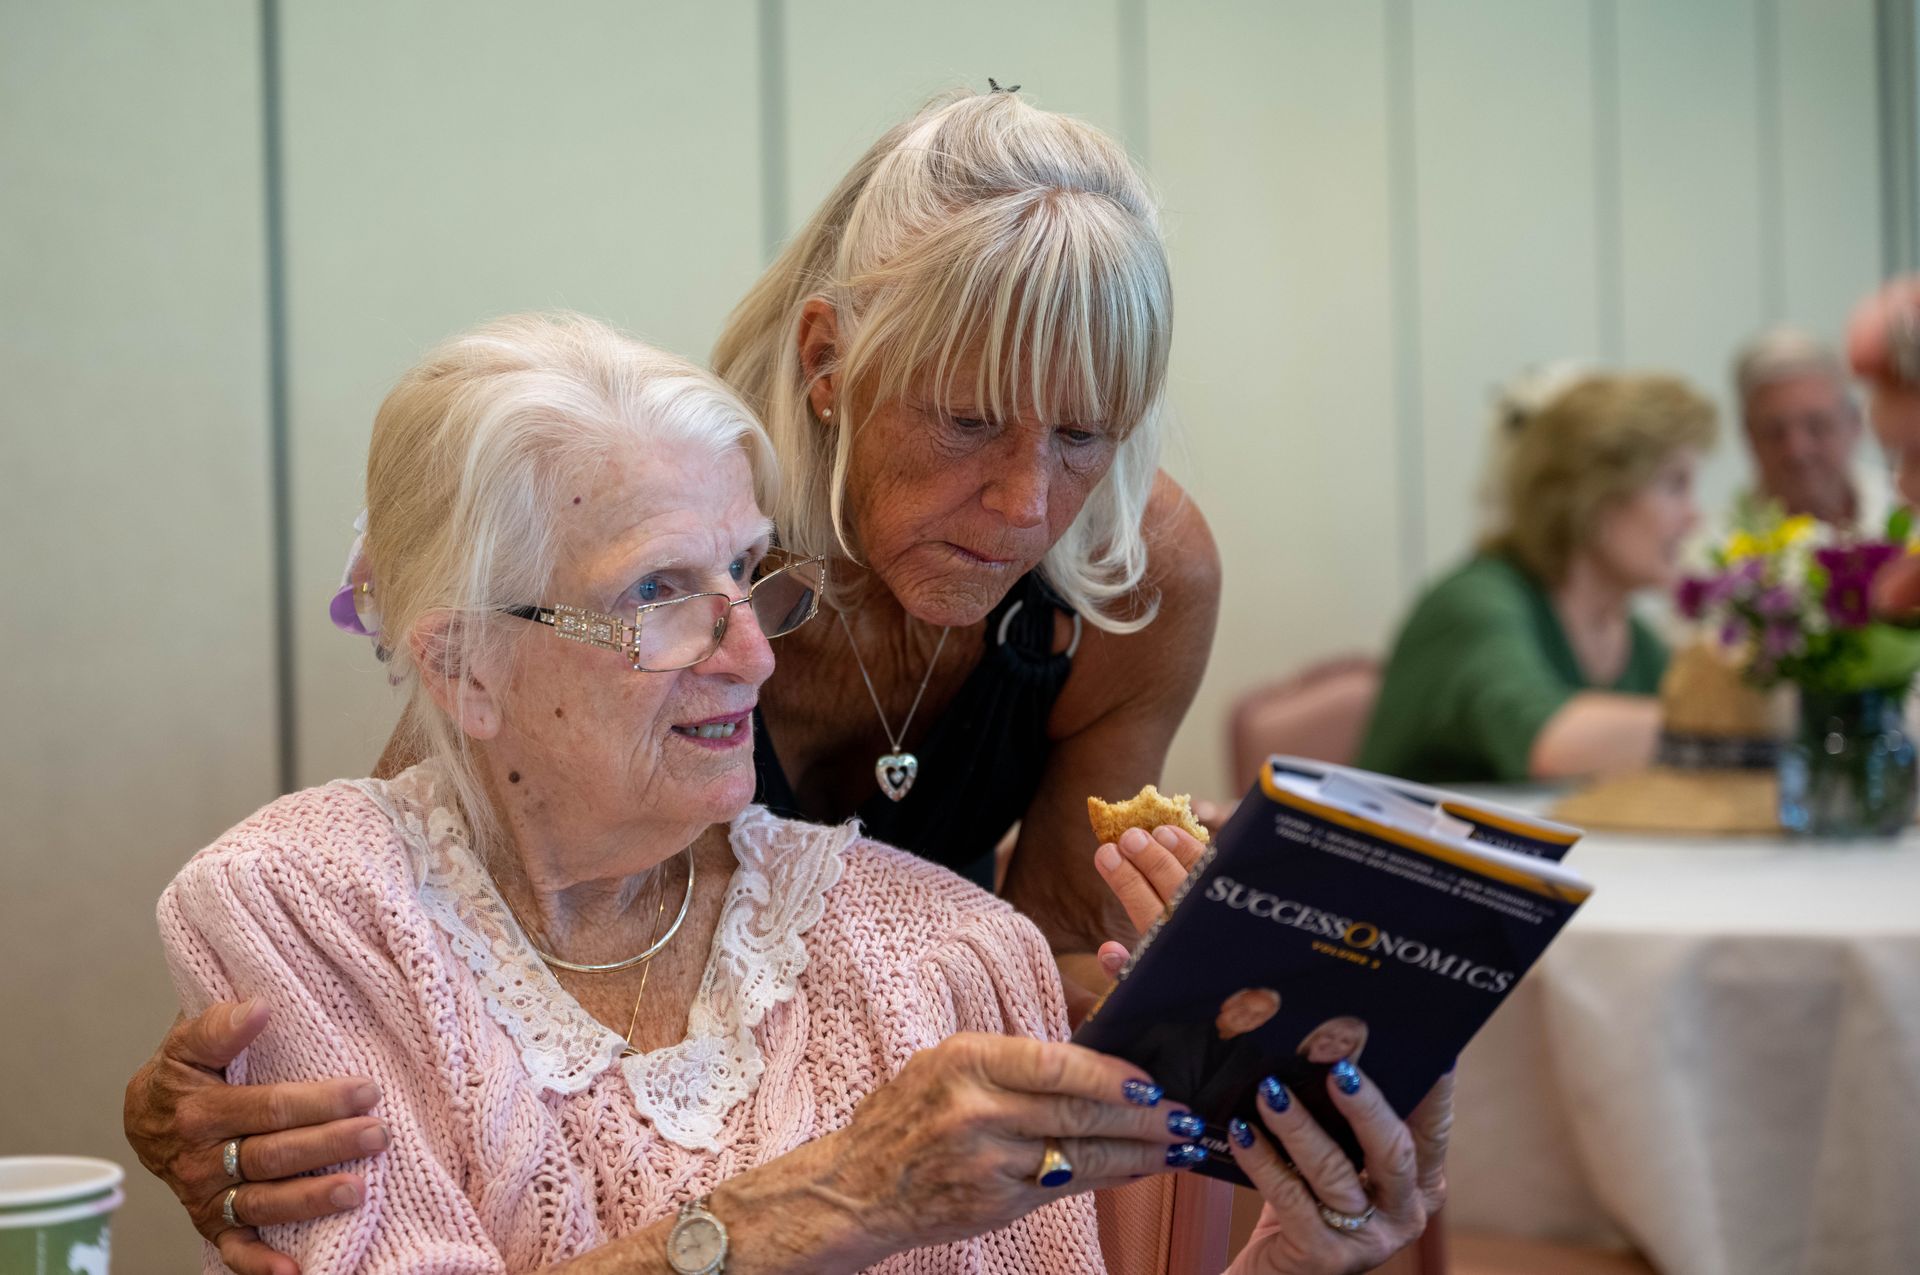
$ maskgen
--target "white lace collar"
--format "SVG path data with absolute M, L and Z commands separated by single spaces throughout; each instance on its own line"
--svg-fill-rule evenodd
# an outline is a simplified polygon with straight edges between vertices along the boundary
M 841 875 L 842 854 L 858 830 L 793 824 L 751 805 L 732 822 L 729 836 L 738 865 L 728 888 L 705 972 L 689 1012 L 687 1038 L 676 1044 L 621 1060 L 624 1039 L 584 1011 L 537 956 L 474 854 L 444 776 L 429 762 L 388 781 L 354 781 L 393 818 L 409 851 L 421 904 L 478 982 L 487 1010 L 515 1041 L 531 1079 L 555 1093 L 576 1094 L 617 1061 L 640 1111 L 663 1137 L 685 1148 L 714 1151 L 727 1113 L 755 1090 L 764 1064 L 753 1031 L 771 1006 L 792 998 L 808 958 L 800 936 L 823 915 L 824 897 Z

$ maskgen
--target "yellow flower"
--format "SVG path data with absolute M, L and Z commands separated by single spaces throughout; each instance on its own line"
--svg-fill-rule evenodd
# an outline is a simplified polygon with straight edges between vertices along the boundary
M 1814 536 L 1818 527 L 1817 519 L 1809 515 L 1801 515 L 1781 520 L 1765 530 L 1757 533 L 1739 529 L 1731 533 L 1724 547 L 1725 560 L 1730 564 L 1753 558 L 1771 558 Z
M 1777 552 L 1809 538 L 1814 535 L 1818 524 L 1812 515 L 1799 515 L 1783 520 L 1773 531 L 1769 537 L 1769 552 Z

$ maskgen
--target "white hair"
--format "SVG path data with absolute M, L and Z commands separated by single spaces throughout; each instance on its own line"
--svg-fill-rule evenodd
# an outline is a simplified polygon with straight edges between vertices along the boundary
M 1844 364 L 1833 348 L 1805 330 L 1782 326 L 1768 329 L 1745 343 L 1736 354 L 1733 366 L 1733 380 L 1738 401 L 1743 407 L 1761 389 L 1776 382 L 1811 375 L 1826 376 L 1850 399 L 1852 386 Z
M 1041 566 L 1048 583 L 1090 622 L 1111 632 L 1135 631 L 1153 619 L 1156 603 L 1132 598 L 1145 575 L 1147 553 L 1142 523 L 1162 444 L 1162 400 L 1171 331 L 1171 290 L 1155 204 L 1144 179 L 1118 144 L 1086 123 L 1034 108 L 1010 91 L 943 97 L 887 133 L 866 153 L 736 309 L 714 350 L 714 368 L 762 415 L 782 457 L 783 479 L 771 510 L 785 545 L 800 552 L 859 557 L 846 517 L 846 481 L 855 431 L 849 405 L 891 400 L 922 376 L 945 395 L 968 355 L 979 354 L 975 391 L 997 418 L 1028 407 L 1047 419 L 1101 422 L 1117 442 L 1112 465 Z M 833 305 L 838 327 L 834 428 L 815 420 L 797 345 L 803 309 L 815 297 Z
M 400 378 L 376 416 L 368 457 L 366 562 L 393 679 L 409 696 L 402 724 L 416 755 L 446 765 L 478 848 L 484 851 L 499 832 L 464 731 L 425 689 L 426 677 L 464 688 L 469 670 L 483 659 L 509 657 L 536 626 L 501 615 L 505 608 L 556 601 L 545 597 L 555 569 L 557 518 L 566 490 L 595 473 L 615 448 L 683 443 L 723 452 L 743 446 L 764 500 L 777 475 L 770 441 L 745 405 L 711 373 L 582 315 L 558 313 L 509 316 L 449 339 Z M 428 636 L 424 661 L 415 649 L 415 634 Z

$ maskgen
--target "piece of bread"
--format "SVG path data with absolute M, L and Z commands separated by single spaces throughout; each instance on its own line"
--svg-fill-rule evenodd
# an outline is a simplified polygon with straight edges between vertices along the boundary
M 1170 825 L 1182 828 L 1204 845 L 1211 839 L 1208 831 L 1193 814 L 1189 796 L 1185 794 L 1163 795 L 1150 783 L 1132 798 L 1112 804 L 1091 795 L 1087 800 L 1089 819 L 1097 839 L 1102 843 L 1116 842 L 1125 830 L 1137 827 L 1149 832 L 1160 826 Z

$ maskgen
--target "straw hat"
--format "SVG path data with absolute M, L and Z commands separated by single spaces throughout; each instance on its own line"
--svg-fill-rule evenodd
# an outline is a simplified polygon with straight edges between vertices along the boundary
M 1661 684 L 1662 734 L 1654 767 L 1602 780 L 1567 797 L 1552 810 L 1551 818 L 1593 829 L 1717 834 L 1766 833 L 1779 831 L 1775 763 L 1780 742 L 1787 735 L 1791 693 L 1768 695 L 1745 684 L 1730 659 L 1709 641 L 1684 648 L 1674 657 Z

